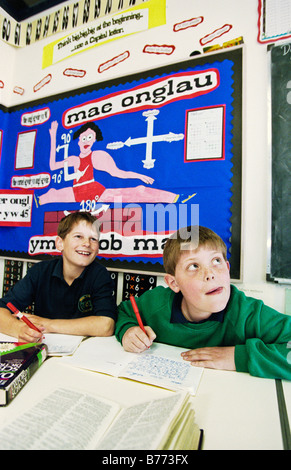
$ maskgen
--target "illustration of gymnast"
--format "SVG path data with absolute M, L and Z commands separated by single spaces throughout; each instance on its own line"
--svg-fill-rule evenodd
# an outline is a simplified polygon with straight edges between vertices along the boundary
M 78 143 L 81 153 L 77 156 L 66 156 L 63 161 L 56 162 L 56 142 L 58 122 L 53 120 L 49 131 L 51 140 L 50 159 L 49 163 L 51 171 L 63 169 L 65 174 L 70 175 L 68 178 L 73 180 L 73 186 L 65 187 L 59 189 L 51 188 L 44 194 L 39 196 L 39 203 L 44 204 L 56 202 L 80 202 L 84 200 L 94 200 L 100 202 L 114 202 L 115 198 L 119 198 L 125 203 L 133 202 L 138 203 L 148 202 L 149 203 L 171 203 L 175 201 L 177 195 L 171 192 L 149 187 L 144 185 L 152 185 L 154 181 L 151 177 L 132 171 L 125 171 L 118 168 L 110 154 L 102 150 L 92 150 L 92 147 L 95 142 L 102 141 L 103 137 L 99 128 L 96 124 L 89 122 L 81 126 L 73 135 L 73 139 L 79 138 Z M 94 179 L 94 169 L 107 172 L 113 177 L 125 179 L 138 179 L 145 183 L 134 187 L 118 188 L 106 188 Z M 75 173 L 69 174 L 68 168 L 73 167 Z

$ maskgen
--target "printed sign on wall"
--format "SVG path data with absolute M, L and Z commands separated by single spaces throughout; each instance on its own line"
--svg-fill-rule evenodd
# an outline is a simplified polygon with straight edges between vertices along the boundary
M 237 182 L 240 168 L 240 131 L 239 120 L 233 120 L 242 109 L 237 96 L 241 96 L 241 49 L 202 59 L 196 59 L 98 85 L 94 90 L 85 89 L 52 98 L 50 102 L 28 105 L 9 113 L 9 125 L 3 131 L 0 186 L 3 193 L 13 189 L 15 195 L 25 190 L 32 193 L 32 215 L 29 227 L 12 226 L 12 210 L 11 226 L 1 229 L 1 249 L 6 252 L 16 252 L 34 256 L 41 256 L 48 253 L 57 254 L 54 241 L 59 220 L 66 214 L 73 211 L 89 211 L 96 215 L 101 225 L 100 257 L 109 260 L 147 263 L 147 269 L 154 265 L 162 266 L 163 247 L 169 235 L 181 227 L 198 224 L 210 227 L 223 237 L 232 257 L 235 250 L 231 238 L 236 230 L 232 223 L 233 210 L 240 226 L 239 204 L 234 205 L 233 195 L 240 192 L 240 186 L 234 187 L 232 170 L 235 164 Z M 20 145 L 25 151 L 19 152 Z
M 166 20 L 166 4 L 165 0 L 148 0 L 143 4 L 137 4 L 134 8 L 124 11 L 121 13 L 117 12 L 113 15 L 97 19 L 89 25 L 77 30 L 70 34 L 44 47 L 43 54 L 43 68 L 47 67 L 53 64 L 97 46 L 103 45 L 109 42 L 131 35 L 165 24 Z M 119 10 L 121 4 L 119 2 Z
M 1 39 L 11 45 L 17 47 L 25 47 L 40 41 L 45 38 L 53 36 L 59 33 L 64 33 L 74 28 L 83 28 L 82 31 L 90 30 L 92 24 L 101 18 L 106 20 L 109 15 L 116 14 L 122 11 L 130 9 L 133 5 L 137 6 L 149 2 L 153 3 L 155 8 L 156 0 L 100 0 L 96 1 L 84 0 L 80 0 L 73 2 L 58 2 L 65 4 L 57 6 L 55 9 L 49 9 L 43 16 L 37 15 L 35 19 L 18 22 L 9 15 L 0 13 L 0 21 Z M 33 7 L 36 2 L 30 1 L 27 6 Z

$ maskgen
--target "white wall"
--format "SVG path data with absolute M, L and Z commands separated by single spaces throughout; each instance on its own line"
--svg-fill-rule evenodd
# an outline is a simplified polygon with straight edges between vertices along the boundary
M 0 91 L 0 103 L 7 105 L 15 105 L 70 90 L 163 65 L 188 59 L 191 52 L 195 50 L 203 51 L 199 39 L 226 24 L 232 25 L 231 31 L 210 44 L 220 44 L 243 35 L 244 42 L 243 101 L 243 182 L 242 238 L 243 242 L 242 255 L 242 271 L 243 283 L 239 285 L 249 294 L 263 299 L 266 303 L 283 312 L 285 303 L 285 287 L 266 282 L 269 196 L 270 192 L 269 181 L 268 112 L 268 71 L 267 46 L 258 43 L 257 38 L 258 4 L 257 0 L 246 0 L 239 2 L 232 0 L 167 0 L 167 24 L 142 33 L 99 46 L 42 70 L 42 55 L 44 45 L 62 37 L 61 34 L 24 48 L 16 50 L 0 42 L 1 64 L 7 63 L 7 67 L 0 69 L 0 80 L 5 81 L 5 89 Z M 146 44 L 175 45 L 175 50 L 172 55 L 146 54 L 142 52 Z M 97 69 L 100 64 L 128 50 L 131 58 L 100 74 Z M 198 26 L 177 32 L 173 32 L 173 24 L 203 15 L 204 21 Z M 68 67 L 86 70 L 85 78 L 64 77 L 63 70 Z M 51 82 L 36 93 L 32 87 L 49 73 L 53 75 Z M 16 94 L 12 91 L 15 84 L 25 89 L 22 96 Z
M 14 75 L 16 55 L 17 50 L 0 40 L 0 78 L 1 82 L 0 93 L 0 103 L 3 105 L 9 107 L 12 95 L 12 91 L 14 86 Z

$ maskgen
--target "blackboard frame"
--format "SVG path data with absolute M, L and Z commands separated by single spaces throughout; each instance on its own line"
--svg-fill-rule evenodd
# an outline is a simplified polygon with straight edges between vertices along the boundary
M 291 284 L 291 240 L 290 236 L 291 230 L 291 189 L 288 193 L 288 175 L 285 170 L 291 167 L 291 145 L 290 136 L 288 138 L 288 127 L 290 135 L 291 116 L 291 43 L 289 39 L 287 43 L 273 44 L 268 47 L 268 58 L 270 75 L 269 80 L 269 125 L 270 147 L 269 160 L 270 182 L 270 191 L 268 233 L 267 264 L 266 277 L 267 281 L 283 284 Z M 289 80 L 288 75 L 287 68 L 289 67 Z

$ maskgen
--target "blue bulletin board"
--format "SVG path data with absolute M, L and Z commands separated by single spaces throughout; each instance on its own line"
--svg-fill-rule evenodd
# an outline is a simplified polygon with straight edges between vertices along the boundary
M 99 259 L 107 266 L 162 272 L 162 249 L 168 236 L 182 226 L 198 224 L 210 227 L 224 239 L 228 247 L 232 278 L 240 278 L 241 218 L 241 123 L 242 91 L 242 48 L 236 48 L 211 55 L 205 55 L 157 69 L 117 79 L 9 109 L 1 108 L 0 215 L 1 254 L 5 256 L 38 259 L 58 255 L 54 242 L 58 222 L 67 213 L 80 210 L 91 211 L 99 220 L 102 234 L 100 242 Z

